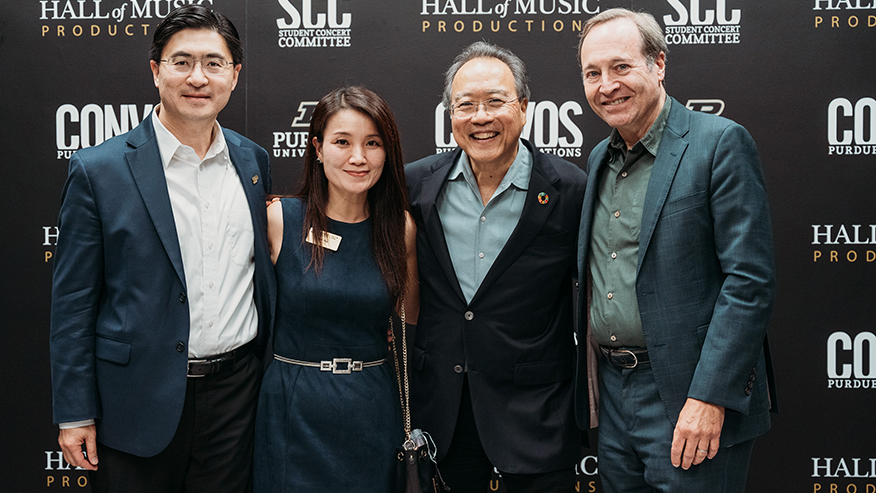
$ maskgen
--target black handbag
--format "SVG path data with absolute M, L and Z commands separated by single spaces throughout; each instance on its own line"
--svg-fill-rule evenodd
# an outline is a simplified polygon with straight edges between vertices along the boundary
M 402 362 L 403 370 L 399 368 L 398 339 L 395 334 L 392 318 L 390 318 L 390 327 L 393 333 L 394 360 L 403 417 L 405 440 L 401 447 L 397 449 L 396 486 L 396 491 L 406 493 L 437 493 L 450 490 L 441 477 L 435 458 L 437 450 L 434 442 L 429 434 L 419 429 L 411 430 L 411 424 L 409 400 L 408 365 L 407 356 L 406 329 L 404 303 L 402 302 L 400 311 L 401 331 Z

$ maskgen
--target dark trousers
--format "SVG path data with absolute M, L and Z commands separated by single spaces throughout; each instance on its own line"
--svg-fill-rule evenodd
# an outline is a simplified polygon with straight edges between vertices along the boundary
M 599 385 L 600 390 L 598 440 L 599 476 L 605 493 L 652 493 L 657 492 L 686 493 L 739 493 L 744 492 L 754 440 L 727 446 L 721 445 L 716 456 L 686 470 L 672 466 L 670 457 L 674 428 L 661 401 L 650 364 L 642 365 L 634 369 L 621 369 L 601 359 Z
M 169 445 L 154 457 L 139 457 L 98 444 L 99 469 L 89 474 L 93 491 L 97 493 L 213 492 L 246 493 L 252 490 L 253 429 L 261 374 L 261 362 L 250 353 L 238 361 L 232 370 L 199 378 L 188 378 L 184 406 L 177 430 Z
M 475 423 L 468 383 L 466 378 L 456 426 L 447 454 L 438 466 L 443 478 L 453 493 L 485 493 L 490 491 L 489 484 L 494 467 L 484 451 Z M 536 474 L 512 474 L 500 471 L 503 485 L 508 493 L 563 493 L 574 492 L 576 479 L 574 468 L 570 467 L 562 470 Z

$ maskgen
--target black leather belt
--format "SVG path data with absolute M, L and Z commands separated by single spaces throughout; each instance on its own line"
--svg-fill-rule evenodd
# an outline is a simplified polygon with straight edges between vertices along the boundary
M 610 363 L 618 367 L 626 369 L 633 369 L 640 365 L 650 363 L 647 349 L 641 348 L 617 348 L 602 346 L 600 345 L 601 352 Z
M 188 359 L 187 377 L 203 377 L 220 373 L 232 369 L 235 363 L 250 353 L 255 343 L 252 341 L 231 351 L 221 354 L 201 359 Z

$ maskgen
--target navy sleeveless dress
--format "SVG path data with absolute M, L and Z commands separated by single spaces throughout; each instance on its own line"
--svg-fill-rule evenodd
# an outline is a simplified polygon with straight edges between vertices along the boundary
M 396 449 L 403 442 L 402 421 L 395 373 L 391 361 L 344 375 L 282 361 L 274 358 L 264 375 L 259 398 L 255 433 L 254 492 L 390 492 L 394 489 Z M 329 231 L 342 237 L 337 251 L 327 250 L 322 271 L 317 275 L 312 267 L 307 269 L 310 260 L 309 245 L 302 242 L 302 228 L 305 204 L 298 199 L 282 199 L 284 227 L 282 248 L 275 266 L 278 288 L 278 295 L 272 351 L 281 358 L 317 363 L 343 357 L 368 363 L 387 358 L 387 328 L 391 309 L 388 289 L 370 249 L 371 219 L 354 224 L 329 221 Z M 342 371 L 350 365 L 339 362 L 335 369 Z

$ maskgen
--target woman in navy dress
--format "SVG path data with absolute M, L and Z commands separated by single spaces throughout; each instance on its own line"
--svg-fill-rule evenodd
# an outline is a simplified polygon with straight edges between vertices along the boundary
M 317 104 L 311 121 L 302 187 L 295 197 L 272 202 L 268 209 L 268 235 L 278 283 L 278 295 L 273 342 L 274 358 L 264 375 L 258 405 L 255 453 L 255 492 L 389 492 L 394 489 L 397 449 L 404 440 L 396 377 L 388 357 L 387 330 L 390 315 L 404 304 L 408 323 L 415 323 L 418 310 L 414 221 L 409 214 L 399 135 L 390 108 L 378 95 L 361 87 L 347 87 L 330 92 Z

